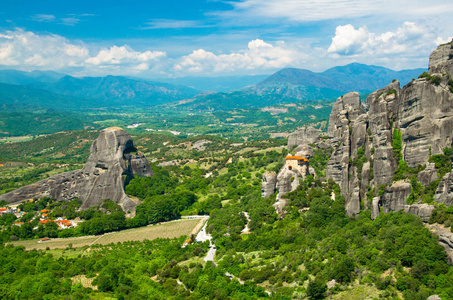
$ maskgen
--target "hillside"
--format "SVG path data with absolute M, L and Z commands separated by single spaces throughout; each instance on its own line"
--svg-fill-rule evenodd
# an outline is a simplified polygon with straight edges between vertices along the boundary
M 137 80 L 119 76 L 93 77 L 87 77 L 77 78 L 69 76 L 65 76 L 56 82 L 50 83 L 41 83 L 36 85 L 53 93 L 67 96 L 88 98 L 103 102 L 107 107 L 116 106 L 151 106 L 192 97 L 198 93 L 196 90 L 186 87 L 149 81 Z
M 0 104 L 4 109 L 4 111 L 21 110 L 51 109 L 54 110 L 80 110 L 86 108 L 102 106 L 104 102 L 100 101 L 95 101 L 80 97 L 59 95 L 40 88 L 37 88 L 28 86 L 16 85 L 0 83 Z
M 260 82 L 268 77 L 270 75 L 254 75 L 244 76 L 238 75 L 236 76 L 230 76 L 208 77 L 190 77 L 168 78 L 164 78 L 156 79 L 156 81 L 185 86 L 198 90 L 203 91 L 207 91 L 226 92 L 240 89 L 249 86 L 254 85 Z
M 3 83 L 18 85 L 27 85 L 37 83 L 41 83 L 54 82 L 65 76 L 65 74 L 59 73 L 52 71 L 40 71 L 34 70 L 36 71 L 27 72 L 15 70 L 0 70 L 0 82 Z

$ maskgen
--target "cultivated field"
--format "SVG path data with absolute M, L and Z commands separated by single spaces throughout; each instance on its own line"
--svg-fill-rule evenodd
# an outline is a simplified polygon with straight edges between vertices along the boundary
M 27 250 L 34 249 L 45 249 L 48 247 L 51 249 L 63 249 L 67 247 L 71 244 L 73 248 L 88 246 L 95 244 L 100 244 L 105 245 L 111 243 L 115 243 L 129 241 L 141 241 L 146 239 L 151 240 L 158 238 L 173 238 L 185 235 L 195 234 L 201 227 L 201 226 L 206 219 L 183 219 L 155 225 L 150 225 L 145 227 L 114 232 L 98 236 L 88 236 L 58 239 L 54 239 L 44 242 L 39 242 L 39 240 L 31 240 L 12 242 L 11 244 L 18 246 L 24 246 Z

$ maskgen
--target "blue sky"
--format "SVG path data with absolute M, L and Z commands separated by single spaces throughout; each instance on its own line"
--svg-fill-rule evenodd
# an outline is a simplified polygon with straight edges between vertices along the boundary
M 451 40 L 453 33 L 453 7 L 450 0 L 365 0 L 247 0 L 225 1 L 216 0 L 194 1 L 169 0 L 158 1 L 48 0 L 14 0 L 3 3 L 0 12 L 0 68 L 24 70 L 52 70 L 78 76 L 129 75 L 153 78 L 188 76 L 213 76 L 255 74 L 270 74 L 284 67 L 294 67 L 320 71 L 335 66 L 355 62 L 385 66 L 397 70 L 427 66 L 429 54 L 439 44 Z

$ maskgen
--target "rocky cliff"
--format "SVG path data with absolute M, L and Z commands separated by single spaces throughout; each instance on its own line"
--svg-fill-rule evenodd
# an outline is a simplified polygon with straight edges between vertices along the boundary
M 120 205 L 125 211 L 134 209 L 138 203 L 133 201 L 125 194 L 124 187 L 128 182 L 136 176 L 144 177 L 153 176 L 153 172 L 147 159 L 141 154 L 132 154 L 135 150 L 132 139 L 128 133 L 120 128 L 113 127 L 102 130 L 99 136 L 91 145 L 89 158 L 83 169 L 68 172 L 56 175 L 0 196 L 0 200 L 5 200 L 11 203 L 16 203 L 33 198 L 48 197 L 55 198 L 59 201 L 67 201 L 76 198 L 82 199 L 82 209 L 98 205 L 105 199 L 109 199 Z
M 305 180 L 307 175 L 312 175 L 316 177 L 315 170 L 309 166 L 309 161 L 313 155 L 313 148 L 310 146 L 319 142 L 320 138 L 320 131 L 312 127 L 301 127 L 289 136 L 288 145 L 288 149 L 293 151 L 293 156 L 286 157 L 284 165 L 277 174 L 273 173 L 263 173 L 262 194 L 263 197 L 268 197 L 277 190 L 277 201 L 274 205 L 278 213 L 281 213 L 286 204 L 285 195 L 290 192 L 294 191 L 299 185 L 300 179 Z
M 346 200 L 346 210 L 349 216 L 356 216 L 361 210 L 371 208 L 373 219 L 379 214 L 380 208 L 385 212 L 403 210 L 426 218 L 432 209 L 418 206 L 421 204 L 408 205 L 407 199 L 414 189 L 414 182 L 409 179 L 416 172 L 416 181 L 425 187 L 438 178 L 438 171 L 429 160 L 431 156 L 441 154 L 452 145 L 453 135 L 453 46 L 453 42 L 438 47 L 430 56 L 429 73 L 424 73 L 420 78 L 409 83 L 401 89 L 399 82 L 395 80 L 387 86 L 372 93 L 366 99 L 366 113 L 357 93 L 350 93 L 338 98 L 332 110 L 328 130 L 331 144 L 334 148 L 326 173 L 327 179 L 332 179 L 340 185 L 342 194 Z M 453 204 L 453 176 L 448 172 L 441 180 L 434 199 L 447 205 Z M 405 170 L 411 170 L 410 177 Z

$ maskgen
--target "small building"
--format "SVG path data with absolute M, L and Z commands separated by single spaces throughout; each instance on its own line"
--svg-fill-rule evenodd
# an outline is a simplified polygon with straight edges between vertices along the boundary
M 16 221 L 15 226 L 21 227 L 24 223 L 25 222 L 17 222 Z
M 309 160 L 303 157 L 299 156 L 287 156 L 286 159 L 285 163 L 285 167 L 289 170 L 298 169 L 304 167 L 302 166 L 306 166 L 308 169 Z
M 58 226 L 62 229 L 70 228 L 74 227 L 72 223 L 73 222 L 71 222 L 67 220 L 59 220 L 61 221 L 57 221 Z
M 43 237 L 45 238 L 42 238 L 41 237 L 40 242 L 44 242 L 52 240 L 51 239 L 47 237 Z
M 0 208 L 0 214 L 6 214 L 11 213 L 11 209 L 7 208 Z
M 41 210 L 41 213 L 46 214 L 49 212 L 49 209 L 45 209 Z

